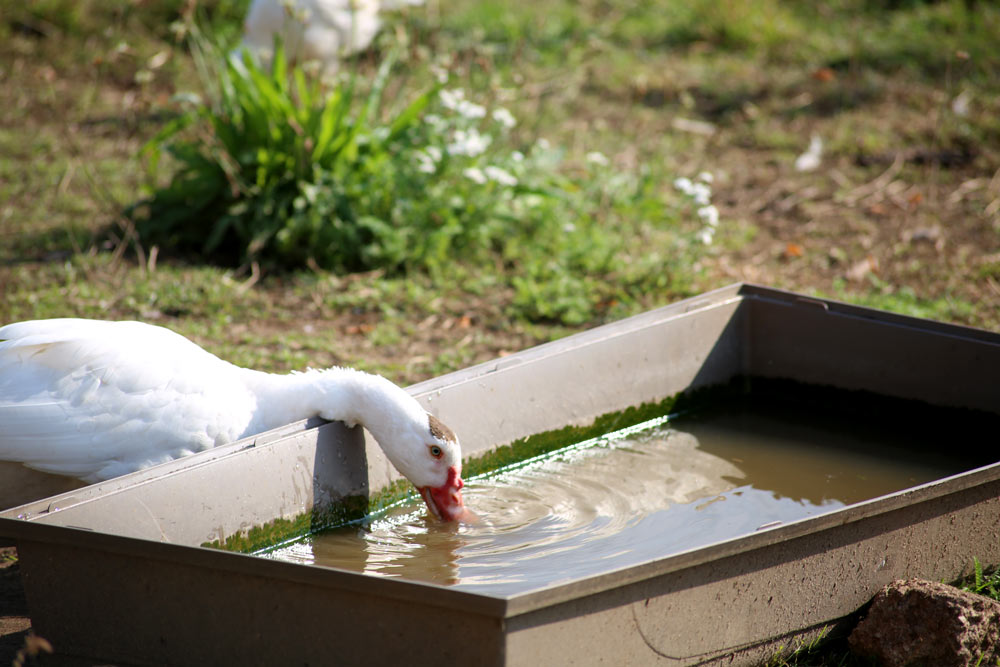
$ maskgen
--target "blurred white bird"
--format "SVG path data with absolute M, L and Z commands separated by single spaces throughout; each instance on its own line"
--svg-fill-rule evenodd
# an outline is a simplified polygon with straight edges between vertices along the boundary
M 798 156 L 795 162 L 795 167 L 796 171 L 803 172 L 814 170 L 820 166 L 823 149 L 823 143 L 821 139 L 818 135 L 813 135 L 808 148 L 806 152 Z
M 366 49 L 380 28 L 379 14 L 380 0 L 253 0 L 244 23 L 243 47 L 266 63 L 270 58 L 275 34 L 279 34 L 290 62 L 318 61 L 325 72 L 335 72 L 341 58 Z
M 345 368 L 277 375 L 237 367 L 213 355 L 177 333 L 161 327 L 137 322 L 113 322 L 78 319 L 52 319 L 21 322 L 0 327 L 0 461 L 21 463 L 35 470 L 96 483 L 313 416 L 363 426 L 374 436 L 393 465 L 419 489 L 431 513 L 450 521 L 463 515 L 460 445 L 454 433 L 422 408 L 411 395 L 383 377 Z

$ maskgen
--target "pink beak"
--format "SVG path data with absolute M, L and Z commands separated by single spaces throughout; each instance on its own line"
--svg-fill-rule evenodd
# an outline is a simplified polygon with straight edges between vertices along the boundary
M 464 484 L 456 467 L 452 466 L 448 471 L 448 477 L 446 483 L 439 487 L 421 487 L 419 490 L 429 510 L 439 519 L 446 521 L 454 521 L 463 517 L 466 513 L 462 498 L 461 490 Z

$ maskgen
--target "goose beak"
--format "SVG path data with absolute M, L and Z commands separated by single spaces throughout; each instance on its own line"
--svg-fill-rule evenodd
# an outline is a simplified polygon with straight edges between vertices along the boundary
M 448 478 L 444 485 L 437 487 L 426 486 L 419 488 L 421 495 L 432 514 L 441 520 L 450 522 L 463 518 L 467 513 L 463 501 L 461 491 L 464 485 L 456 467 L 452 466 L 448 471 Z

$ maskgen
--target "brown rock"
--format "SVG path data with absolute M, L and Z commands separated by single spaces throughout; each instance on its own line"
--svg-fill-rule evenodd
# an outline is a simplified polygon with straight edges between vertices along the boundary
M 948 585 L 917 579 L 895 581 L 885 587 L 876 595 L 866 616 L 849 636 L 849 646 L 854 653 L 875 658 L 886 667 L 939 667 L 982 665 L 996 665 L 1000 655 L 1000 603 L 979 595 L 962 591 Z

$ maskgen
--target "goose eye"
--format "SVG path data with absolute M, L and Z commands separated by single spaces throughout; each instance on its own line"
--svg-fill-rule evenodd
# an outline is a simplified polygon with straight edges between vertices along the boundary
M 429 449 L 431 456 L 439 459 L 443 455 L 443 451 L 440 447 L 436 445 L 432 445 Z

